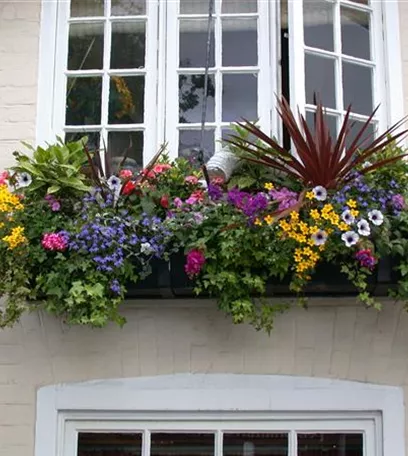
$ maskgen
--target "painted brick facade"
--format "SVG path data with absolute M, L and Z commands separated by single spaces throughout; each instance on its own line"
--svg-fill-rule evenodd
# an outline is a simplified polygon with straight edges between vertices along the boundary
M 408 314 L 399 306 L 387 301 L 381 313 L 362 309 L 351 300 L 316 301 L 308 311 L 297 309 L 278 318 L 275 329 L 269 337 L 246 327 L 233 327 L 211 303 L 183 302 L 151 302 L 144 306 L 130 304 L 125 313 L 130 322 L 122 329 L 112 326 L 104 330 L 65 327 L 52 318 L 37 314 L 26 316 L 16 328 L 0 332 L 0 456 L 32 456 L 34 452 L 35 398 L 36 390 L 43 385 L 103 378 L 147 376 L 185 372 L 210 373 L 283 374 L 345 379 L 402 386 L 408 395 Z M 12 163 L 12 152 L 22 140 L 35 142 L 38 42 L 40 22 L 40 0 L 12 1 L 0 0 L 0 170 Z M 401 34 L 406 106 L 408 111 L 408 28 L 401 26 Z M 408 2 L 400 1 L 401 25 L 408 19 Z

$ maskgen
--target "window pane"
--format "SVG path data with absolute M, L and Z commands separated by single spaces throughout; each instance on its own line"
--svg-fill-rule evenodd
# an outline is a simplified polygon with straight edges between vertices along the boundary
M 195 456 L 214 456 L 214 434 L 164 434 L 166 433 L 157 434 L 153 433 L 151 436 L 151 456 L 178 456 L 182 455 Z
M 79 24 L 71 24 L 69 31 L 68 70 L 102 69 L 103 65 L 103 55 L 104 27 L 103 23 L 92 24 L 90 23 L 81 23 Z
M 138 21 L 136 22 L 114 22 L 112 25 L 112 38 L 111 61 L 111 69 L 136 68 L 143 68 L 145 63 L 145 21 Z
M 104 16 L 104 0 L 71 0 L 71 17 L 78 17 L 99 16 Z
M 329 115 L 325 115 L 324 117 L 327 124 L 328 125 L 331 136 L 334 141 L 337 137 L 337 117 L 335 116 Z M 313 112 L 306 112 L 306 120 L 309 127 L 312 131 L 313 133 L 315 130 L 315 115 L 317 115 Z
M 202 19 L 192 20 L 180 20 L 180 67 L 205 67 L 207 52 L 207 20 Z M 213 67 L 215 63 L 214 56 L 214 33 L 212 36 L 212 43 L 210 55 L 210 67 Z
M 288 455 L 288 438 L 287 434 L 260 434 L 224 434 L 223 439 L 223 456 L 281 456 Z
M 114 124 L 143 123 L 144 119 L 144 76 L 124 77 L 114 76 L 111 78 L 109 99 L 109 123 Z
M 363 456 L 363 436 L 360 434 L 298 434 L 298 456 Z
M 69 77 L 67 81 L 66 123 L 66 125 L 97 125 L 101 123 L 101 101 L 102 81 L 102 77 L 82 77 L 75 78 Z
M 208 14 L 209 8 L 209 6 L 207 2 L 203 2 L 202 0 L 180 0 L 180 13 L 183 14 Z
M 99 150 L 100 146 L 100 133 L 98 132 L 90 132 L 83 131 L 79 132 L 67 132 L 65 135 L 65 141 L 68 142 L 74 141 L 78 141 L 86 136 L 88 139 L 87 146 L 89 150 Z
M 342 7 L 341 10 L 341 24 L 342 46 L 342 53 L 345 54 L 365 59 L 370 59 L 370 17 L 368 13 L 348 8 Z
M 108 133 L 108 155 L 113 165 L 119 165 L 124 156 L 128 157 L 126 164 L 126 168 L 140 169 L 143 165 L 143 143 L 144 139 L 142 131 L 130 131 L 126 132 L 112 132 Z
M 200 147 L 201 137 L 201 130 L 179 130 L 179 156 L 184 158 L 189 159 L 197 155 L 197 151 Z M 206 130 L 204 133 L 204 142 L 203 149 L 204 147 L 203 159 L 205 163 L 210 158 L 214 154 L 215 142 L 214 134 L 214 130 Z
M 257 47 L 257 19 L 235 19 L 224 19 L 222 22 L 222 28 L 223 32 L 222 37 L 222 61 L 223 66 L 255 66 L 258 64 Z
M 304 0 L 304 35 L 305 45 L 330 51 L 334 51 L 333 26 L 333 3 L 325 0 Z
M 375 139 L 375 125 L 370 124 L 365 131 L 359 141 L 362 147 L 366 146 Z M 346 140 L 346 146 L 350 146 L 359 132 L 363 126 L 365 122 L 354 121 L 353 125 L 348 136 Z
M 111 14 L 114 16 L 140 15 L 146 15 L 146 0 L 111 0 Z
M 257 78 L 255 74 L 224 74 L 223 79 L 222 116 L 222 121 L 231 122 L 244 118 L 253 121 L 257 120 Z
M 245 0 L 247 1 L 239 0 L 222 0 L 222 13 L 234 14 L 237 13 L 250 13 L 257 12 L 257 0 Z
M 348 107 L 351 103 L 352 107 L 352 111 L 356 113 L 369 115 L 373 112 L 372 89 L 372 72 L 371 68 L 366 67 L 352 63 L 343 62 L 343 82 L 344 106 Z
M 202 110 L 202 102 L 204 90 L 205 79 L 205 75 L 179 75 L 179 123 L 190 123 L 201 122 Z M 214 122 L 215 89 L 214 75 L 209 75 L 208 82 L 207 98 L 206 119 L 207 122 Z
M 310 54 L 305 54 L 305 68 L 306 90 L 306 102 L 309 104 L 315 104 L 320 101 L 325 107 L 334 108 L 336 107 L 335 94 L 335 72 L 334 59 L 322 57 Z
M 141 434 L 98 433 L 79 433 L 78 440 L 78 456 L 141 456 L 142 438 Z

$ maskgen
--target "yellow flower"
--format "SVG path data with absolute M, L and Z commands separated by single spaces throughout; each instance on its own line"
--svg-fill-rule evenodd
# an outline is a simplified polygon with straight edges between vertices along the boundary
M 313 254 L 313 252 L 310 247 L 305 247 L 303 250 L 303 255 L 309 256 Z
M 24 207 L 21 202 L 18 196 L 11 193 L 7 185 L 0 185 L 0 213 L 9 213 L 15 210 L 22 210 Z
M 315 225 L 311 226 L 309 228 L 309 233 L 312 234 L 317 233 L 315 232 L 319 231 L 319 227 Z
M 285 232 L 289 232 L 291 229 L 291 227 L 289 223 L 285 220 L 281 220 L 279 223 L 280 228 Z
M 332 224 L 337 226 L 338 225 L 340 221 L 340 217 L 337 215 L 339 214 L 331 213 L 330 217 L 330 221 Z
M 350 212 L 353 217 L 357 217 L 359 215 L 359 211 L 355 209 L 351 209 Z
M 13 228 L 10 234 L 10 235 L 3 237 L 2 240 L 8 244 L 8 249 L 13 249 L 17 247 L 22 244 L 26 243 L 27 239 L 24 235 L 24 228 L 20 226 L 16 226 L 18 227 Z
M 271 183 L 269 182 L 264 184 L 264 188 L 269 191 L 274 189 L 274 185 Z
M 329 213 L 329 212 L 333 211 L 333 207 L 332 204 L 325 204 L 322 209 L 322 214 L 323 212 L 325 213 Z
M 309 229 L 307 224 L 305 222 L 301 221 L 300 223 L 299 221 L 299 227 L 300 231 L 304 234 L 308 234 L 309 233 Z
M 349 225 L 344 222 L 340 222 L 338 226 L 341 231 L 348 231 L 350 229 Z
M 299 219 L 299 213 L 295 211 L 293 211 L 290 213 L 290 217 L 292 222 L 300 220 Z
M 263 224 L 262 223 L 260 219 L 258 218 L 256 218 L 254 222 L 254 224 L 259 226 Z
M 315 199 L 315 195 L 313 191 L 308 191 L 305 195 L 306 198 L 310 200 L 311 200 Z
M 264 217 L 264 221 L 269 225 L 271 225 L 273 223 L 274 219 L 275 218 L 270 215 L 266 215 L 268 216 Z
M 357 207 L 357 202 L 355 200 L 351 199 L 349 199 L 346 203 L 347 206 L 354 209 Z
M 314 220 L 319 220 L 321 217 L 319 211 L 316 209 L 312 209 L 310 212 L 310 217 Z

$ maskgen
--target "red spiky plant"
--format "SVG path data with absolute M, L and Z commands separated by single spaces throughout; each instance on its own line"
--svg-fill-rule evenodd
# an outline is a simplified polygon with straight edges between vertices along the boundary
M 328 189 L 334 189 L 340 187 L 353 178 L 352 173 L 361 164 L 368 161 L 372 164 L 360 170 L 361 174 L 365 174 L 392 163 L 401 159 L 408 154 L 404 154 L 386 159 L 375 158 L 378 154 L 391 144 L 401 140 L 406 134 L 408 130 L 401 128 L 405 122 L 405 118 L 374 139 L 367 137 L 367 130 L 378 109 L 378 106 L 356 133 L 353 132 L 354 139 L 347 144 L 348 140 L 351 136 L 351 130 L 355 123 L 350 117 L 351 107 L 347 109 L 337 138 L 332 138 L 325 117 L 325 111 L 322 105 L 318 103 L 315 115 L 315 126 L 314 131 L 308 126 L 305 117 L 299 113 L 299 121 L 297 121 L 286 99 L 278 99 L 278 112 L 295 149 L 295 153 L 287 151 L 273 139 L 248 120 L 237 124 L 250 133 L 255 139 L 254 141 L 233 135 L 227 142 L 242 149 L 250 155 L 247 160 L 275 169 L 295 179 L 300 180 L 305 187 L 312 187 L 320 185 Z

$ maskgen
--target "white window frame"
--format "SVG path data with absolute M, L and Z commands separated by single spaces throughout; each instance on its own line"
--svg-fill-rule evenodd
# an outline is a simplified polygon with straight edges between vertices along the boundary
M 291 430 L 295 428 L 307 432 L 327 432 L 358 431 L 363 432 L 369 445 L 364 456 L 405 456 L 405 414 L 402 388 L 346 381 L 301 377 L 254 375 L 181 374 L 146 378 L 103 380 L 43 387 L 37 392 L 37 403 L 35 456 L 75 456 L 78 431 L 85 430 L 142 430 L 151 429 L 181 431 L 220 429 L 246 431 Z M 295 448 L 294 433 L 290 432 L 291 456 Z M 220 455 L 220 437 L 215 455 Z M 146 443 L 143 449 L 145 456 L 149 455 Z
M 65 92 L 61 78 L 66 59 L 66 51 L 58 48 L 57 43 L 62 42 L 60 33 L 67 35 L 66 21 L 66 13 L 61 13 L 61 5 L 68 4 L 67 0 L 42 0 L 39 60 L 36 144 L 41 145 L 54 142 L 57 135 L 61 135 L 61 117 L 65 112 Z M 373 0 L 375 30 L 382 30 L 375 37 L 373 46 L 377 54 L 385 57 L 376 62 L 379 75 L 383 75 L 384 86 L 375 88 L 375 103 L 381 103 L 381 115 L 379 119 L 379 129 L 383 130 L 401 119 L 404 113 L 404 104 L 402 76 L 401 47 L 398 2 L 394 0 Z M 174 120 L 169 118 L 170 114 L 178 104 L 177 94 L 166 93 L 166 78 L 170 77 L 167 82 L 170 87 L 174 86 L 174 71 L 172 77 L 164 57 L 160 57 L 157 62 L 157 55 L 166 56 L 166 38 L 174 47 L 174 41 L 177 37 L 177 30 L 169 28 L 165 16 L 170 6 L 160 10 L 155 26 L 151 26 L 150 34 L 163 37 L 157 43 L 157 48 L 152 50 L 154 56 L 150 57 L 150 64 L 146 63 L 146 71 L 155 73 L 157 81 L 146 89 L 146 106 L 151 108 L 150 114 L 145 113 L 145 124 L 153 122 L 156 126 L 151 135 L 145 138 L 145 158 L 151 156 L 165 140 L 170 140 L 173 155 L 179 148 L 175 143 Z M 292 107 L 303 111 L 305 107 L 302 0 L 290 0 L 289 25 L 291 29 L 289 54 L 291 78 L 291 93 Z M 259 93 L 266 101 L 268 97 L 272 100 L 277 89 L 276 69 L 279 52 L 276 37 L 261 33 L 259 47 L 263 55 L 268 48 L 271 63 L 269 78 L 265 73 L 258 87 Z M 266 103 L 260 110 L 263 129 L 272 129 L 272 133 L 277 134 L 278 124 L 274 109 L 268 113 Z M 270 7 L 269 21 L 271 29 L 278 23 L 277 8 Z M 159 0 L 148 0 L 155 4 Z M 261 21 L 266 21 L 263 14 Z

